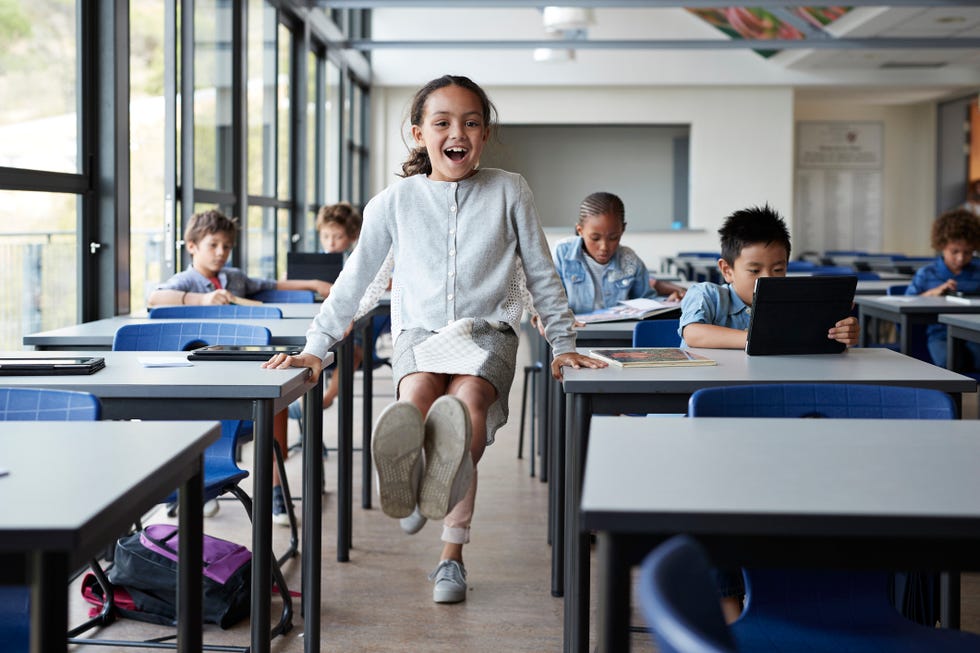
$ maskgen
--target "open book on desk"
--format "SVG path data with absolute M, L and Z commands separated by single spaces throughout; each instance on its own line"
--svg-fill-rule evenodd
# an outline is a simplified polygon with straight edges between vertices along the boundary
M 699 365 L 715 365 L 716 361 L 685 349 L 677 348 L 605 348 L 589 350 L 590 355 L 614 365 L 622 367 L 694 366 Z
M 680 302 L 663 302 L 652 299 L 641 298 L 630 300 L 622 300 L 615 306 L 587 313 L 575 315 L 575 320 L 587 324 L 605 322 L 633 320 L 641 320 L 680 312 Z

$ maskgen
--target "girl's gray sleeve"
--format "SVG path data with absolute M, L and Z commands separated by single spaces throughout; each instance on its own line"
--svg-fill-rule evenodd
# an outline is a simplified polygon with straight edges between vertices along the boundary
M 309 353 L 324 358 L 332 346 L 342 339 L 355 314 L 368 287 L 376 277 L 392 246 L 392 240 L 384 204 L 377 196 L 365 206 L 363 226 L 358 245 L 346 263 L 306 334 L 306 343 L 303 353 Z
M 525 180 L 520 178 L 520 199 L 513 209 L 519 252 L 527 282 L 527 288 L 532 298 L 534 307 L 544 324 L 546 337 L 556 355 L 575 351 L 574 318 L 569 308 L 566 294 L 557 273 L 549 248 L 534 207 L 532 194 Z

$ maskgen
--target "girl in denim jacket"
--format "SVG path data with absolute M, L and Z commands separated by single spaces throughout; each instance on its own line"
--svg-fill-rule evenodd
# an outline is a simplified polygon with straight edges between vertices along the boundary
M 684 288 L 662 281 L 651 281 L 645 264 L 631 248 L 619 244 L 626 227 L 623 201 L 613 193 L 597 192 L 586 197 L 581 204 L 576 229 L 577 236 L 557 242 L 554 257 L 559 276 L 566 290 L 570 307 L 575 314 L 582 314 L 613 306 L 622 300 L 666 294 L 669 301 L 679 300 L 684 294 Z

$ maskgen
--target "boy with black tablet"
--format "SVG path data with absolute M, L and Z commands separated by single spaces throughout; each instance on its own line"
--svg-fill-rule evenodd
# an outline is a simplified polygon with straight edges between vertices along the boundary
M 785 277 L 791 249 L 789 234 L 783 219 L 775 210 L 766 205 L 739 210 L 728 216 L 719 231 L 722 257 L 717 263 L 726 283 L 722 285 L 706 282 L 693 285 L 683 299 L 679 330 L 683 346 L 717 348 L 745 349 L 751 316 L 751 309 L 756 280 L 762 277 Z M 859 332 L 858 320 L 852 316 L 843 316 L 827 333 L 828 338 L 849 345 L 857 345 Z
M 717 348 L 745 349 L 756 280 L 763 277 L 785 277 L 791 249 L 789 235 L 784 221 L 775 210 L 766 205 L 737 211 L 727 217 L 719 231 L 722 257 L 717 264 L 727 284 L 720 285 L 709 282 L 695 284 L 689 288 L 683 300 L 679 330 L 683 346 Z M 740 570 L 716 570 L 716 580 L 726 620 L 730 623 L 740 616 L 745 591 Z M 827 337 L 851 346 L 858 342 L 859 327 L 856 317 L 844 317 L 828 330 Z

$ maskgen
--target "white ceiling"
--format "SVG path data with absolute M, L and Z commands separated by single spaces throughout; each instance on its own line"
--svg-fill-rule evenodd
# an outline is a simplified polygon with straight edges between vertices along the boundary
M 980 89 L 980 48 L 964 49 L 835 50 L 831 49 L 787 50 L 767 59 L 750 50 L 578 49 L 572 61 L 561 63 L 534 63 L 531 50 L 466 48 L 463 44 L 457 49 L 425 49 L 414 46 L 398 49 L 374 49 L 371 54 L 375 85 L 415 86 L 445 73 L 465 74 L 485 85 L 641 86 L 652 85 L 687 86 L 715 85 L 794 86 L 803 97 L 825 98 L 846 96 L 856 101 L 876 103 L 921 102 Z M 434 41 L 539 40 L 548 38 L 537 8 L 384 8 L 373 9 L 372 38 L 377 41 Z M 827 29 L 836 38 L 980 38 L 980 0 L 976 6 L 934 8 L 910 7 L 857 7 Z M 588 39 L 682 40 L 689 39 L 728 41 L 727 36 L 683 8 L 595 8 L 595 25 L 588 30 Z

